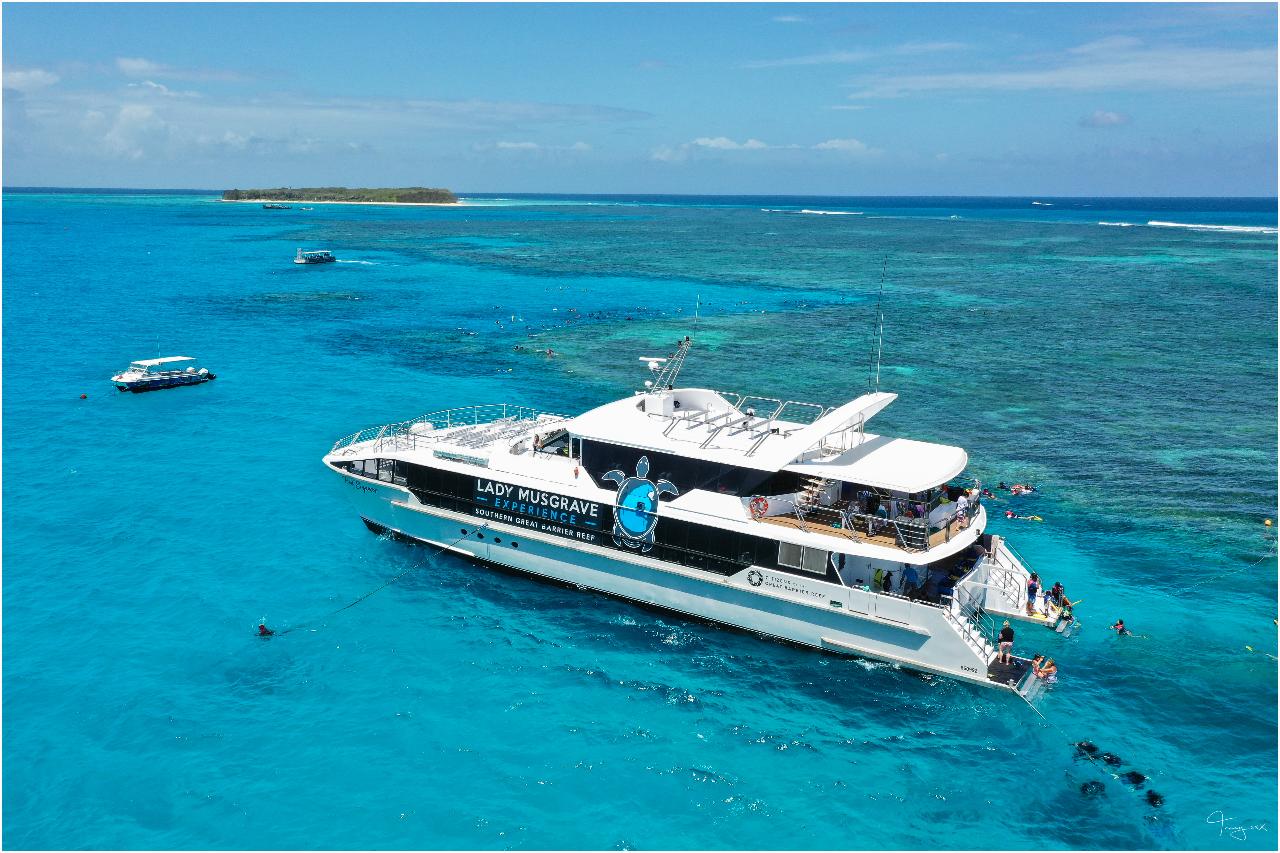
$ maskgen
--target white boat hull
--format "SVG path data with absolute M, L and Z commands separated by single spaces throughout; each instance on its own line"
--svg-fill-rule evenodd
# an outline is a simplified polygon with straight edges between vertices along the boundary
M 406 488 L 338 472 L 360 516 L 371 526 L 493 564 L 823 650 L 881 660 L 990 687 L 1009 687 L 987 680 L 987 660 L 949 623 L 943 608 L 896 597 L 880 595 L 761 567 L 751 567 L 729 577 L 664 563 L 631 551 L 613 549 L 419 503 Z

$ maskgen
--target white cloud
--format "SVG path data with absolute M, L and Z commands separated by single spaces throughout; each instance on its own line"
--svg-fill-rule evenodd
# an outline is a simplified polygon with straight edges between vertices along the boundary
M 535 152 L 572 152 L 579 153 L 592 150 L 592 146 L 580 140 L 569 145 L 545 145 L 530 141 L 499 141 L 491 146 L 479 145 L 474 147 L 474 150 L 481 151 L 491 148 L 504 151 Z
M 169 97 L 199 97 L 199 93 L 192 91 L 183 91 L 173 90 L 162 84 L 149 80 L 144 80 L 139 83 L 131 83 L 127 84 L 129 88 L 138 89 L 142 91 Z
M 804 17 L 796 15 L 780 15 L 772 18 L 772 21 L 780 23 L 799 23 L 806 22 L 808 19 Z
M 1144 48 L 1135 39 L 1116 37 L 1081 45 L 1060 56 L 1040 63 L 1038 67 L 984 71 L 874 76 L 863 79 L 851 98 L 892 98 L 921 93 L 946 92 L 1064 90 L 1070 91 L 1151 90 L 1207 90 L 1275 87 L 1276 52 L 1272 49 Z
M 688 159 L 689 153 L 688 144 L 681 146 L 660 146 L 652 151 L 650 155 L 651 159 L 661 162 L 674 163 L 681 163 Z
M 851 154 L 867 154 L 872 152 L 873 150 L 860 140 L 853 138 L 838 138 L 824 141 L 813 146 L 816 150 L 826 150 L 839 151 Z
M 103 142 L 110 153 L 122 158 L 136 160 L 142 158 L 152 146 L 168 137 L 170 129 L 167 123 L 157 115 L 152 107 L 141 104 L 129 104 L 120 107 L 110 128 L 103 137 Z
M 745 63 L 745 68 L 768 68 L 861 63 L 873 59 L 889 57 L 916 56 L 925 54 L 957 51 L 967 49 L 968 45 L 957 42 L 936 41 L 932 42 L 912 42 L 872 49 L 844 50 L 771 60 L 761 60 Z
M 1076 55 L 1090 55 L 1127 50 L 1141 47 L 1142 41 L 1136 38 L 1127 36 L 1110 36 L 1070 48 L 1066 52 Z
M 60 77 L 55 73 L 34 67 L 33 69 L 22 69 L 4 70 L 3 75 L 3 88 L 16 90 L 22 92 L 31 92 L 46 88 L 55 84 L 59 81 Z
M 1083 117 L 1079 120 L 1079 125 L 1083 127 L 1092 127 L 1096 128 L 1116 126 L 1127 124 L 1130 120 L 1128 115 L 1111 111 L 1097 110 L 1091 114 Z
M 592 146 L 575 138 L 582 128 L 623 125 L 650 117 L 648 113 L 597 105 L 475 101 L 312 98 L 280 94 L 249 98 L 210 94 L 194 97 L 148 77 L 111 90 L 67 90 L 64 85 L 28 93 L 13 92 L 23 104 L 5 103 L 5 144 L 52 162 L 144 161 L 194 163 L 239 152 L 243 162 L 273 158 L 335 156 L 375 144 L 379 151 L 413 152 L 421 149 L 424 138 L 438 140 L 437 148 L 462 153 L 476 138 L 494 140 L 471 149 L 509 157 L 528 156 L 586 157 Z M 564 144 L 529 141 L 547 127 L 564 134 Z
M 767 68 L 835 64 L 845 64 L 861 62 L 872 58 L 875 54 L 868 51 L 834 51 L 826 53 L 815 54 L 772 60 L 762 60 L 745 63 L 744 67 L 751 68 Z
M 133 77 L 160 76 L 164 69 L 158 64 L 143 58 L 129 58 L 121 57 L 116 59 L 116 64 L 119 71 L 125 75 Z
M 662 162 L 675 163 L 685 162 L 700 152 L 719 152 L 766 151 L 773 152 L 832 151 L 847 155 L 871 157 L 884 153 L 879 149 L 875 149 L 854 138 L 835 138 L 811 145 L 791 144 L 769 144 L 752 137 L 740 143 L 728 137 L 700 137 L 689 142 L 674 146 L 666 145 L 653 149 L 650 154 L 651 159 Z
M 762 141 L 752 138 L 740 144 L 726 137 L 700 137 L 692 141 L 693 145 L 711 149 L 726 150 L 759 150 L 771 147 Z
M 193 81 L 217 81 L 242 82 L 251 78 L 246 74 L 223 69 L 194 69 L 173 67 L 141 57 L 118 57 L 115 62 L 118 71 L 126 77 L 135 78 L 157 78 Z

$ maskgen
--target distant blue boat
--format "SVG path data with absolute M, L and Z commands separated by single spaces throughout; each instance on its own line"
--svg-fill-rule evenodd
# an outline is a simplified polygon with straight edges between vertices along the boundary
M 203 383 L 217 378 L 205 368 L 197 369 L 190 365 L 184 369 L 163 369 L 164 365 L 196 361 L 191 357 L 179 356 L 135 361 L 122 373 L 112 377 L 112 381 L 121 392 L 130 391 L 135 393 Z

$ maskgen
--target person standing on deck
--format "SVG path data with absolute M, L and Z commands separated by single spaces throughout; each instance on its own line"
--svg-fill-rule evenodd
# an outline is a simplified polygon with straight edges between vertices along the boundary
M 955 519 L 958 520 L 961 528 L 967 527 L 968 517 L 969 498 L 966 493 L 962 493 L 956 500 L 956 506 Z
M 915 567 L 909 564 L 905 564 L 902 573 L 902 585 L 904 594 L 910 598 L 915 598 L 919 587 L 919 577 Z
M 1011 652 L 1015 636 L 1014 630 L 1010 626 L 1009 620 L 1005 620 L 1002 628 L 998 635 L 999 649 L 998 661 L 1003 664 L 1007 664 L 1011 663 Z

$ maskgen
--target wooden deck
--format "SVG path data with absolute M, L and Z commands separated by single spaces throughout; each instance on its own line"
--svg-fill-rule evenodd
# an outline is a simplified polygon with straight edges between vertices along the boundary
M 898 544 L 891 532 L 881 532 L 873 536 L 865 536 L 854 531 L 813 521 L 803 522 L 794 514 L 764 517 L 758 521 L 844 538 L 848 540 L 903 550 Z M 930 535 L 929 548 L 935 548 L 948 540 L 948 529 L 941 529 Z M 963 529 L 954 520 L 950 526 L 950 536 L 958 535 Z

